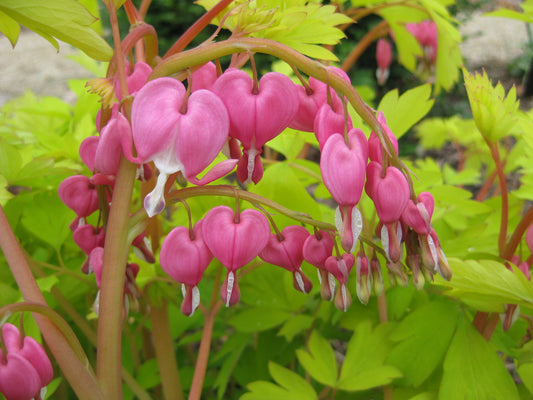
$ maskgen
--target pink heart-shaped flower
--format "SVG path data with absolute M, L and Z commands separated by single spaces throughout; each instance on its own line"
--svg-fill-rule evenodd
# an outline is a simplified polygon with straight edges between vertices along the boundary
M 256 210 L 248 209 L 241 212 L 237 220 L 234 212 L 230 207 L 224 206 L 217 206 L 208 212 L 204 219 L 202 230 L 204 241 L 213 254 L 228 270 L 233 272 L 249 263 L 264 249 L 268 242 L 270 237 L 270 227 L 268 221 L 265 216 Z
M 96 228 L 88 223 L 84 225 L 80 226 L 74 231 L 73 236 L 74 241 L 80 248 L 85 254 L 89 255 L 95 247 L 103 247 L 105 239 L 105 233 L 104 229 L 100 228 Z
M 194 225 L 192 238 L 187 227 L 182 226 L 174 228 L 166 237 L 161 247 L 160 262 L 162 269 L 173 279 L 181 283 L 192 286 L 196 286 L 200 281 L 206 268 L 212 260 L 213 256 L 203 240 L 202 233 L 202 229 L 203 219 Z
M 293 225 L 284 228 L 281 234 L 284 239 L 280 241 L 276 234 L 271 234 L 268 243 L 259 255 L 261 259 L 271 264 L 279 266 L 292 272 L 299 270 L 304 258 L 303 257 L 303 247 L 305 240 L 309 237 L 309 232 L 301 226 Z
M 84 217 L 88 216 L 98 209 L 98 198 L 96 189 L 89 179 L 89 178 L 83 175 L 74 175 L 64 180 L 60 185 L 58 189 L 58 195 L 65 205 L 70 208 L 80 217 Z
M 431 219 L 434 209 L 434 199 L 430 192 L 421 192 L 418 196 L 418 201 L 416 204 L 410 199 L 402 214 L 401 219 L 406 225 L 410 227 L 419 234 L 429 234 L 431 229 Z

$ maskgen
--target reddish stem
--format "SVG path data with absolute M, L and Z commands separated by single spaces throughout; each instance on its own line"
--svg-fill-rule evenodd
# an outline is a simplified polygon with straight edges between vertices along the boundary
M 234 0 L 220 0 L 213 8 L 208 11 L 183 33 L 183 34 L 173 45 L 166 53 L 163 58 L 164 59 L 183 50 L 216 16 L 230 4 Z
M 341 69 L 345 71 L 349 71 L 361 55 L 370 45 L 373 42 L 378 38 L 385 36 L 389 30 L 388 22 L 384 20 L 379 23 L 362 38 L 345 59 L 341 65 Z
M 508 221 L 508 197 L 506 181 L 506 177 L 500 157 L 497 143 L 487 143 L 489 146 L 493 160 L 494 160 L 498 178 L 500 186 L 502 207 L 501 208 L 501 221 L 499 237 L 498 242 L 499 253 L 500 257 L 503 257 L 505 250 L 507 233 Z

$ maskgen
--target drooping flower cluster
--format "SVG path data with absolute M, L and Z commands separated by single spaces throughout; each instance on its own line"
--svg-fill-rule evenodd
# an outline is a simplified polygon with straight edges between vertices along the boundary
M 305 294 L 311 292 L 312 284 L 301 268 L 304 260 L 318 268 L 322 298 L 333 301 L 339 309 L 346 310 L 352 302 L 346 283 L 355 265 L 358 298 L 364 303 L 368 302 L 371 292 L 379 295 L 384 287 L 377 253 L 381 252 L 386 260 L 391 282 L 407 284 L 409 268 L 416 286 L 420 287 L 437 272 L 449 279 L 450 271 L 431 224 L 433 198 L 427 192 L 415 197 L 402 170 L 397 167 L 398 142 L 381 113 L 376 116 L 386 139 L 372 132 L 368 140 L 361 129 L 355 128 L 346 110 L 346 99 L 337 93 L 326 83 L 311 77 L 305 86 L 295 84 L 286 76 L 276 72 L 267 73 L 260 80 L 232 67 L 219 74 L 213 63 L 207 63 L 192 73 L 187 86 L 171 77 L 157 78 L 147 82 L 148 68 L 136 66 L 128 82 L 128 89 L 133 97 L 130 121 L 115 104 L 107 115 L 107 123 L 100 129 L 100 136 L 86 139 L 80 149 L 81 158 L 94 174 L 91 178 L 81 175 L 69 178 L 59 188 L 60 198 L 77 213 L 78 217 L 73 224 L 74 240 L 87 255 L 84 272 L 95 272 L 99 286 L 103 261 L 105 229 L 86 224 L 85 219 L 101 207 L 109 205 L 120 158 L 124 155 L 129 161 L 138 164 L 140 178 L 150 177 L 152 163 L 157 169 L 157 183 L 144 199 L 144 208 L 150 218 L 163 211 L 170 186 L 166 181 L 179 175 L 195 185 L 203 185 L 229 174 L 237 165 L 236 176 L 243 184 L 258 183 L 264 174 L 261 156 L 264 146 L 288 127 L 315 133 L 321 153 L 320 169 L 325 185 L 338 205 L 335 220 L 336 231 L 316 230 L 311 235 L 305 226 L 293 225 L 272 233 L 268 219 L 261 212 L 251 209 L 236 211 L 226 206 L 216 206 L 193 226 L 173 228 L 161 246 L 160 264 L 169 276 L 181 284 L 184 297 L 181 308 L 184 314 L 191 316 L 200 304 L 199 283 L 212 259 L 216 258 L 229 271 L 219 291 L 225 306 L 236 304 L 240 298 L 237 271 L 257 257 L 267 263 L 280 266 L 292 273 L 294 287 Z M 369 260 L 361 244 L 358 254 L 354 255 L 363 227 L 363 217 L 357 208 L 364 190 L 373 203 L 380 221 L 376 231 L 382 243 L 382 251 L 374 245 Z M 137 292 L 134 279 L 138 270 L 137 264 L 128 264 L 124 299 L 134 298 Z M 154 258 L 146 238 L 141 234 L 132 243 L 143 259 L 153 262 Z M 202 178 L 198 177 L 225 149 L 230 158 L 215 164 Z M 350 78 L 340 69 L 328 67 L 328 72 L 348 82 Z M 403 264 L 403 246 L 404 242 L 408 253 Z M 389 61 L 384 53 L 383 67 Z
M 0 392 L 5 396 L 6 400 L 28 400 L 41 398 L 41 389 L 45 387 L 52 381 L 53 375 L 53 371 L 51 363 L 42 346 L 29 336 L 22 337 L 18 328 L 10 323 L 5 323 L 2 327 L 1 341 L 4 345 L 0 349 Z

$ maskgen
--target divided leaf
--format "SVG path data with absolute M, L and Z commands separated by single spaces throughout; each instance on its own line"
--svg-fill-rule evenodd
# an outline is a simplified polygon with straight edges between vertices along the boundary
M 494 400 L 518 400 L 519 396 L 515 385 L 504 364 L 497 354 L 495 348 L 480 335 L 466 318 L 459 319 L 457 330 L 451 343 L 443 365 L 443 376 L 439 392 L 439 400 L 469 400 L 473 399 Z
M 328 341 L 321 336 L 317 331 L 313 331 L 308 342 L 308 351 L 299 348 L 296 352 L 297 357 L 300 363 L 307 372 L 317 381 L 323 384 L 331 387 L 335 387 L 337 380 L 337 365 L 334 353 Z
M 383 111 L 387 121 L 387 125 L 398 139 L 402 136 L 415 124 L 419 121 L 429 112 L 433 105 L 434 100 L 430 99 L 431 93 L 431 85 L 426 84 L 409 90 L 404 93 L 400 96 L 397 89 L 389 91 L 382 99 L 378 107 L 378 111 Z
M 338 389 L 349 391 L 361 391 L 391 383 L 394 379 L 402 376 L 401 372 L 393 366 L 385 364 L 385 360 L 390 350 L 390 342 L 388 338 L 391 326 L 383 324 L 373 329 L 369 320 L 365 320 L 358 325 L 348 345 L 346 356 L 343 363 L 337 386 Z
M 94 59 L 102 61 L 110 61 L 113 51 L 107 43 L 91 26 L 97 19 L 81 4 L 74 0 L 3 0 L 0 4 L 0 10 L 12 20 L 6 23 L 11 24 L 11 32 L 10 41 L 14 38 L 12 31 L 14 21 L 34 31 L 46 39 L 58 50 L 59 45 L 56 39 L 66 42 L 78 48 Z M 7 20 L 3 19 L 4 25 Z

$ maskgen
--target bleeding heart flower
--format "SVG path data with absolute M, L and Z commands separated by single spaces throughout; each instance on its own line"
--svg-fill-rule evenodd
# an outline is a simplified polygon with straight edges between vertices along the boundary
M 307 90 L 302 86 L 295 84 L 299 99 L 299 107 L 289 127 L 298 130 L 310 132 L 314 132 L 314 122 L 317 115 L 318 111 L 328 100 L 327 92 L 328 88 L 327 84 L 312 77 L 309 77 L 309 86 Z M 329 91 L 334 110 L 342 110 L 342 104 L 340 99 L 334 90 L 330 88 Z M 342 69 L 335 67 L 326 67 L 329 71 L 341 77 L 348 82 L 350 82 L 348 75 Z
M 196 223 L 191 233 L 187 227 L 182 226 L 174 228 L 166 237 L 161 247 L 160 262 L 162 269 L 173 279 L 178 282 L 182 283 L 182 289 L 184 293 L 184 299 L 181 306 L 181 310 L 183 314 L 188 316 L 192 315 L 200 303 L 200 294 L 197 286 L 202 279 L 204 271 L 212 260 L 213 256 L 203 239 L 202 229 L 203 219 Z
M 309 232 L 301 226 L 293 225 L 284 228 L 281 233 L 281 237 L 275 234 L 271 234 L 268 242 L 264 249 L 259 253 L 259 257 L 268 263 L 282 267 L 293 273 L 293 286 L 298 290 L 305 294 L 309 293 L 312 288 L 312 282 L 304 274 L 301 269 L 301 265 L 304 259 L 303 254 L 303 247 L 304 243 L 309 236 Z
M 105 239 L 105 233 L 104 229 L 100 228 L 96 228 L 90 224 L 87 224 L 77 227 L 73 234 L 73 240 L 80 248 L 85 254 L 89 255 L 94 248 L 99 247 L 103 247 Z
M 212 253 L 228 270 L 228 274 L 221 291 L 221 296 L 227 307 L 239 301 L 238 292 L 238 285 L 235 274 L 236 270 L 244 266 L 257 257 L 267 244 L 270 237 L 270 226 L 265 216 L 256 210 L 248 209 L 236 215 L 232 209 L 226 206 L 217 206 L 208 212 L 204 219 L 202 230 L 204 241 Z
M 386 81 L 389 75 L 389 68 L 392 61 L 392 47 L 389 41 L 382 38 L 378 40 L 376 48 L 376 59 L 378 68 L 376 72 L 377 79 L 379 85 L 383 85 Z
M 356 287 L 357 295 L 362 304 L 367 304 L 370 298 L 372 283 L 372 276 L 370 272 L 370 263 L 367 256 L 365 254 L 359 253 L 356 260 Z
M 65 205 L 70 208 L 76 213 L 78 217 L 86 217 L 88 216 L 98 209 L 98 197 L 95 186 L 91 182 L 89 178 L 83 175 L 74 175 L 64 180 L 60 185 L 58 189 L 58 195 Z
M 3 342 L 5 346 L 6 355 L 0 349 L 0 392 L 5 396 L 7 400 L 30 400 L 39 396 L 41 388 L 47 386 L 51 381 L 53 377 L 53 370 L 49 359 L 41 345 L 32 338 L 28 336 L 21 340 L 20 333 L 17 327 L 9 323 L 5 323 L 2 328 L 2 332 Z
M 263 171 L 259 158 L 263 145 L 281 133 L 291 122 L 298 108 L 298 97 L 295 86 L 289 78 L 281 73 L 271 72 L 264 75 L 256 88 L 251 77 L 245 71 L 230 68 L 219 77 L 213 86 L 212 91 L 219 95 L 226 106 L 230 119 L 230 135 L 240 141 L 244 149 L 244 153 L 247 157 L 240 160 L 237 172 L 238 179 L 244 182 L 257 182 L 261 179 Z
M 345 127 L 350 131 L 353 127 L 351 119 L 348 115 L 345 120 L 344 112 L 342 106 L 337 105 L 333 108 L 325 102 L 319 109 L 315 117 L 313 130 L 318 141 L 320 150 L 322 151 L 328 139 L 335 134 L 343 134 Z
M 317 268 L 318 275 L 321 286 L 321 297 L 325 300 L 331 300 L 335 292 L 335 285 L 334 276 L 328 272 L 325 266 L 325 262 L 332 254 L 334 246 L 334 240 L 329 232 L 320 230 L 313 235 L 309 235 L 305 241 L 302 250 L 304 259 L 309 263 L 313 265 Z
M 208 62 L 192 73 L 192 82 L 191 91 L 193 92 L 202 89 L 211 90 L 214 83 L 217 79 L 217 70 L 216 65 L 212 62 Z
M 125 66 L 126 69 L 128 93 L 131 95 L 133 95 L 143 87 L 152 71 L 152 68 L 147 64 L 143 62 L 137 62 L 134 67 L 133 71 L 130 74 L 130 66 L 128 65 Z M 117 78 L 115 82 L 115 93 L 119 102 L 122 98 L 120 84 Z
M 202 179 L 196 178 L 216 157 L 225 143 L 228 135 L 229 121 L 226 109 L 221 100 L 212 92 L 201 89 L 193 92 L 187 101 L 185 87 L 178 80 L 170 78 L 159 78 L 147 83 L 136 95 L 132 107 L 132 128 L 133 138 L 138 155 L 136 158 L 132 156 L 131 148 L 124 148 L 126 156 L 133 162 L 142 163 L 152 160 L 159 170 L 159 175 L 155 188 L 144 200 L 147 215 L 152 216 L 162 211 L 165 205 L 164 188 L 168 175 L 181 171 L 186 179 L 196 184 L 206 184 L 226 174 L 234 168 L 237 160 L 228 160 L 219 164 Z
M 369 157 L 371 161 L 375 161 L 381 163 L 383 158 L 383 150 L 382 145 L 377 135 L 373 132 L 371 132 L 368 141 Z M 397 139 L 390 129 L 387 125 L 383 112 L 379 111 L 377 115 L 377 119 L 379 123 L 380 123 L 392 144 L 396 154 L 398 154 L 398 143 Z
M 351 254 L 345 253 L 340 257 L 330 256 L 326 261 L 325 265 L 327 270 L 338 280 L 340 288 L 335 295 L 335 306 L 342 311 L 346 311 L 351 304 L 351 296 L 346 286 L 348 279 L 349 273 L 355 262 L 355 257 Z
M 361 130 L 353 128 L 348 133 L 348 145 L 344 142 L 344 137 L 340 134 L 334 134 L 328 138 L 321 155 L 320 166 L 324 183 L 333 197 L 339 205 L 336 219 L 343 249 L 348 252 L 353 252 L 357 239 L 362 229 L 362 218 L 359 212 L 355 207 L 359 202 L 364 185 L 366 164 L 368 156 L 367 142 L 364 134 Z
M 438 39 L 438 32 L 437 27 L 434 21 L 430 20 L 425 20 L 418 23 L 409 23 L 405 24 L 406 29 L 414 36 L 419 43 L 422 48 L 425 57 L 431 64 L 435 64 L 436 60 L 437 53 Z
M 412 199 L 408 203 L 402 214 L 401 219 L 403 223 L 410 227 L 419 234 L 429 234 L 431 229 L 431 219 L 434 209 L 434 199 L 432 194 L 428 192 L 421 192 L 418 196 L 416 205 Z
M 84 139 L 80 145 L 79 152 L 80 157 L 84 163 L 91 172 L 94 172 L 94 164 L 96 152 L 98 146 L 99 140 L 99 136 L 90 136 Z

